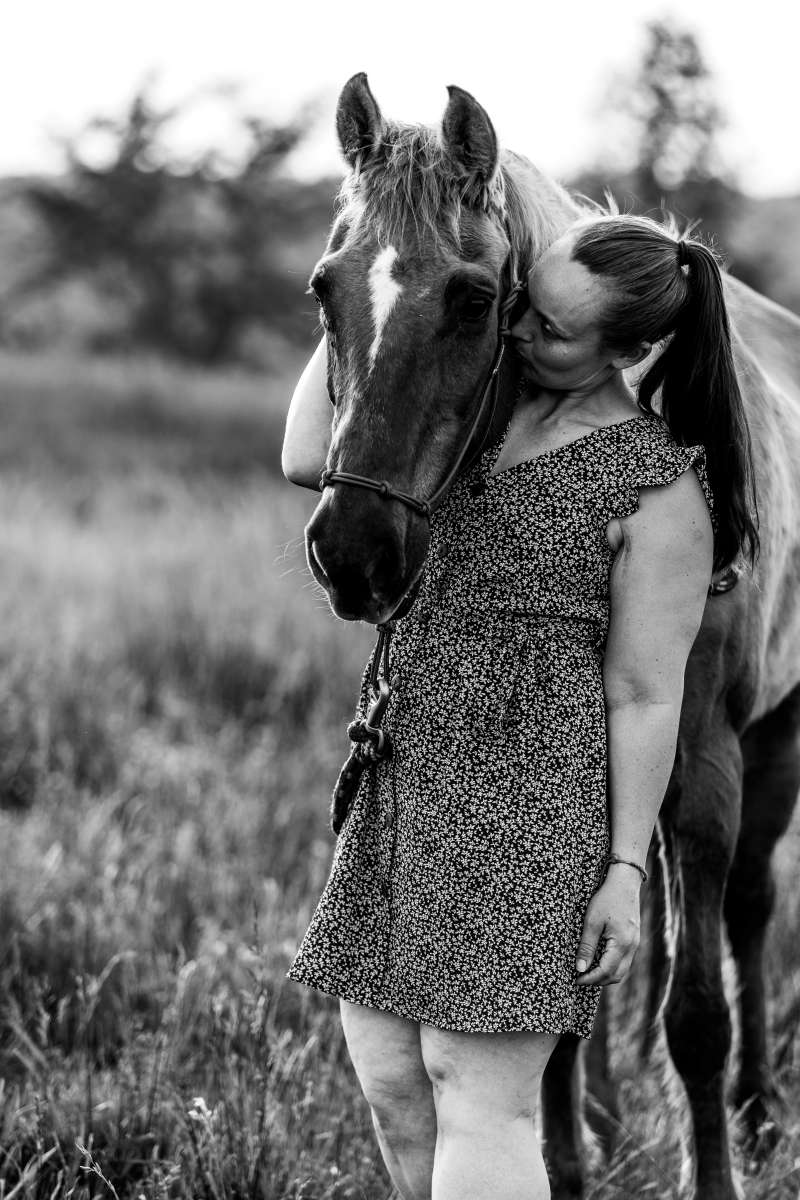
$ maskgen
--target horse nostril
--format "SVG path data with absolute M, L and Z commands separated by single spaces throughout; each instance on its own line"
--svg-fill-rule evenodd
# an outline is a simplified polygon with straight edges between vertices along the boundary
M 401 546 L 392 539 L 384 538 L 379 541 L 375 547 L 372 559 L 366 563 L 364 571 L 365 580 L 369 586 L 375 598 L 378 599 L 387 578 L 391 580 L 402 574 L 405 567 L 405 558 Z
M 325 580 L 328 580 L 328 575 L 318 555 L 315 542 L 311 541 L 309 544 L 308 552 L 318 570 Z

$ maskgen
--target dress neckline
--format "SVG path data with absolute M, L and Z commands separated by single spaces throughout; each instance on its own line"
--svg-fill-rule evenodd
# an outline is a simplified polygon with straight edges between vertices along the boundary
M 591 438 L 642 420 L 653 420 L 653 414 L 641 413 L 614 424 L 598 427 L 581 436 L 559 446 L 546 450 L 535 456 L 511 465 L 498 472 L 492 473 L 492 467 L 497 460 L 504 444 L 510 427 L 511 419 L 510 417 L 498 441 L 487 453 L 487 460 L 484 470 L 484 478 L 487 482 L 523 468 L 529 467 L 543 459 L 565 452 Z

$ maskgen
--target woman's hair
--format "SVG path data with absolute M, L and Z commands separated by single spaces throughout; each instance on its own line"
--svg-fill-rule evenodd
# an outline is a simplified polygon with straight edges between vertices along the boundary
M 652 397 L 661 387 L 661 413 L 676 440 L 683 445 L 702 443 L 706 450 L 707 471 L 718 517 L 713 566 L 715 571 L 731 563 L 742 551 L 753 566 L 759 551 L 758 518 L 750 434 L 735 370 L 720 269 L 712 250 L 696 239 L 679 239 L 673 225 L 663 226 L 648 218 L 626 215 L 596 217 L 580 225 L 571 257 L 592 272 L 615 281 L 600 329 L 607 346 L 627 351 L 643 341 L 655 344 L 671 336 L 667 346 L 639 383 L 638 405 L 652 414 Z

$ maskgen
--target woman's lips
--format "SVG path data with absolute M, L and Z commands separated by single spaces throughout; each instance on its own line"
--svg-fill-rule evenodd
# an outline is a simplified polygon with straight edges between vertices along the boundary
M 527 367 L 535 369 L 535 359 L 525 343 L 514 343 L 514 350 L 515 354 Z

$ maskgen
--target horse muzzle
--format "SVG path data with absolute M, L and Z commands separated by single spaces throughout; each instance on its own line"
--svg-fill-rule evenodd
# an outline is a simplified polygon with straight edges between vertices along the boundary
M 314 578 L 326 591 L 334 614 L 345 620 L 358 620 L 376 624 L 389 618 L 417 578 L 428 551 L 430 536 L 428 520 L 398 505 L 385 505 L 378 496 L 365 492 L 331 490 L 322 498 L 305 531 L 307 560 Z

